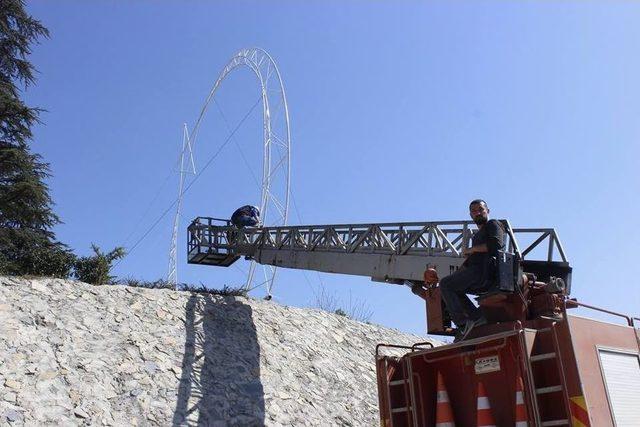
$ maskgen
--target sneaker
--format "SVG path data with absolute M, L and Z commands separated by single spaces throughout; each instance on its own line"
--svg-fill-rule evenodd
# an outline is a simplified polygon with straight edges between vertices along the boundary
M 462 341 L 466 338 L 473 328 L 474 326 L 474 322 L 470 320 L 465 323 L 464 327 L 460 328 L 458 328 L 453 341 L 455 343 Z
M 487 319 L 483 316 L 480 317 L 480 318 L 475 321 L 474 322 L 474 327 L 485 325 L 488 323 Z
M 481 326 L 487 324 L 487 319 L 483 316 L 478 319 L 474 321 L 469 320 L 465 323 L 464 328 L 460 329 L 460 327 L 454 338 L 454 343 L 465 340 L 471 331 L 477 326 Z

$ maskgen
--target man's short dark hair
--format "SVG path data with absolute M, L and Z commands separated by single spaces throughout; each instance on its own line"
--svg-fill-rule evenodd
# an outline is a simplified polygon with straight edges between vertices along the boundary
M 485 208 L 488 208 L 487 202 L 482 199 L 475 199 L 470 202 L 469 207 L 473 206 L 474 205 L 479 204 L 484 205 Z

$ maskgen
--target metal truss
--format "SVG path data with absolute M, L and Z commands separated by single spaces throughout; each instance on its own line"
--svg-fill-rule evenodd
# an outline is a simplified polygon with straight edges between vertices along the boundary
M 425 264 L 439 265 L 443 270 L 460 267 L 464 259 L 462 252 L 468 246 L 476 226 L 470 221 L 458 221 L 364 224 L 314 225 L 236 229 L 216 219 L 202 217 L 193 221 L 189 228 L 189 263 L 223 265 L 232 263 L 240 256 L 252 258 L 261 263 L 349 274 L 367 275 L 375 279 L 389 280 L 413 280 L 424 271 Z M 505 233 L 505 248 L 523 259 L 547 242 L 545 261 L 553 262 L 556 250 L 561 262 L 567 262 L 564 250 L 554 229 L 540 228 L 512 228 L 507 220 L 501 220 Z M 517 239 L 525 234 L 534 241 L 521 251 Z
M 196 174 L 195 164 L 192 147 L 186 122 L 183 126 L 183 139 L 182 148 L 179 161 L 179 179 L 178 196 L 176 206 L 176 211 L 174 219 L 169 257 L 167 283 L 171 285 L 175 288 L 178 282 L 177 257 L 177 247 L 178 233 L 180 221 L 182 203 L 184 194 L 184 189 L 185 175 L 188 173 Z M 188 150 L 190 169 L 185 169 L 185 154 Z
M 263 167 L 260 202 L 255 204 L 259 206 L 263 224 L 271 226 L 283 226 L 287 224 L 289 209 L 290 185 L 290 128 L 288 108 L 284 87 L 280 73 L 274 60 L 267 52 L 259 48 L 240 49 L 229 61 L 220 73 L 208 96 L 191 133 L 191 139 L 194 145 L 200 125 L 211 102 L 220 85 L 229 74 L 240 67 L 247 67 L 254 73 L 260 86 L 263 110 L 263 139 L 262 143 Z M 266 285 L 268 296 L 276 276 L 276 268 L 272 266 L 264 266 L 264 278 L 256 279 Z M 246 284 L 247 289 L 253 288 L 254 274 L 256 265 L 253 261 L 250 266 Z

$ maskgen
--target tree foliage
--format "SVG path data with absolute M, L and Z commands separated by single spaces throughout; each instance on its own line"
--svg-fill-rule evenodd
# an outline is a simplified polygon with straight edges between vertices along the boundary
M 22 0 L 0 0 L 0 85 L 2 122 L 0 126 L 0 139 L 9 144 L 26 147 L 28 140 L 32 137 L 31 128 L 37 121 L 39 110 L 27 107 L 20 99 L 20 87 L 26 87 L 35 82 L 33 65 L 26 59 L 31 52 L 31 45 L 37 42 L 40 37 L 49 37 L 48 30 L 38 21 L 27 14 Z
M 77 258 L 74 265 L 74 275 L 78 280 L 95 285 L 103 285 L 111 283 L 114 277 L 110 275 L 113 262 L 124 257 L 126 253 L 123 247 L 117 247 L 108 253 L 103 253 L 97 245 L 93 244 L 91 249 L 95 252 L 93 256 L 81 257 Z
M 32 135 L 32 128 L 37 122 L 41 110 L 27 106 L 21 99 L 22 90 L 35 82 L 33 65 L 28 61 L 32 46 L 42 37 L 48 37 L 48 30 L 38 21 L 26 13 L 23 0 L 0 0 L 0 274 L 29 274 L 68 277 L 73 261 L 73 256 L 66 246 L 56 241 L 52 228 L 61 221 L 52 209 L 53 205 L 45 179 L 49 177 L 49 165 L 43 161 L 40 155 L 31 152 L 29 145 Z

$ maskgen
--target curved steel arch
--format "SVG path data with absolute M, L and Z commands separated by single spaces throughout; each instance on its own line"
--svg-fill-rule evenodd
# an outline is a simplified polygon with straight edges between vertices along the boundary
M 207 97 L 191 133 L 192 149 L 195 145 L 199 128 L 209 106 L 222 82 L 234 70 L 239 67 L 245 66 L 252 70 L 260 84 L 263 109 L 263 173 L 262 177 L 260 209 L 264 225 L 274 226 L 287 224 L 289 207 L 290 185 L 290 127 L 288 109 L 284 87 L 279 69 L 271 56 L 263 49 L 255 47 L 240 50 L 228 62 L 219 75 Z M 276 273 L 276 267 L 269 267 L 265 269 L 265 280 L 261 284 L 267 284 L 267 296 L 271 297 L 271 290 Z M 253 281 L 256 263 L 252 260 L 245 286 L 248 290 L 258 286 L 253 286 Z M 271 187 L 272 182 L 283 180 L 284 189 L 277 189 L 273 192 Z M 282 114 L 282 121 L 278 123 L 279 114 Z

